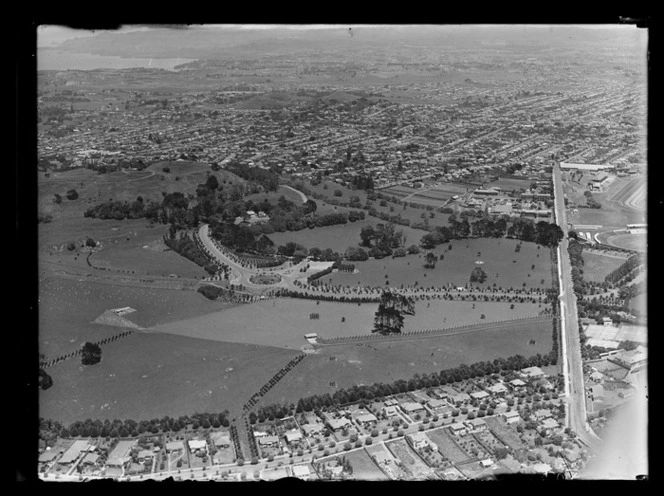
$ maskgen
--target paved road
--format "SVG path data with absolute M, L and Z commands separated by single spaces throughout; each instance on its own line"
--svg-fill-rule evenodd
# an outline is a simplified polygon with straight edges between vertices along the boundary
M 568 228 L 565 209 L 561 173 L 559 166 L 555 166 L 553 172 L 556 220 L 564 232 L 565 236 L 558 248 L 558 256 L 560 287 L 560 310 L 562 331 L 561 342 L 563 361 L 562 365 L 565 378 L 565 388 L 567 400 L 566 424 L 587 444 L 596 448 L 601 441 L 592 431 L 587 421 L 586 403 L 580 338 L 579 334 L 576 298 L 573 288 L 571 273 L 571 265 L 568 250 Z

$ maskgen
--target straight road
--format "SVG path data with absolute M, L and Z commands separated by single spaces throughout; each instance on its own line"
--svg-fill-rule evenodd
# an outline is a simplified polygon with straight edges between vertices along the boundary
M 562 367 L 565 380 L 565 388 L 567 400 L 566 423 L 585 443 L 592 447 L 597 447 L 601 440 L 590 428 L 587 419 L 585 391 L 576 299 L 571 276 L 571 265 L 568 250 L 568 228 L 566 217 L 562 179 L 560 168 L 557 164 L 553 169 L 553 175 L 556 221 L 565 234 L 563 241 L 558 245 L 558 265 L 560 284 L 560 293 L 559 297 L 562 333 L 561 340 L 563 359 Z

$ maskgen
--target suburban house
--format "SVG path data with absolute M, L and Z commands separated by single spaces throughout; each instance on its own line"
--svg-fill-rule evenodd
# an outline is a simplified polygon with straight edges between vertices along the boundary
M 479 432 L 487 429 L 486 421 L 482 418 L 477 418 L 470 420 L 463 422 L 468 428 L 469 433 L 475 432 Z
M 533 379 L 537 379 L 545 376 L 544 372 L 538 367 L 534 366 L 532 367 L 528 367 L 520 370 L 522 377 Z
M 604 377 L 604 376 L 601 372 L 597 371 L 595 371 L 590 375 L 590 379 L 594 382 L 599 383 L 603 381 Z
M 293 443 L 301 441 L 303 438 L 302 434 L 298 429 L 297 431 L 296 429 L 285 432 L 284 436 L 288 444 L 293 444 Z
M 504 394 L 504 393 L 508 392 L 508 388 L 502 383 L 498 383 L 488 387 L 487 390 L 488 391 L 493 395 L 499 396 Z
M 97 464 L 98 463 L 99 455 L 96 453 L 88 452 L 83 458 L 80 463 L 85 466 L 93 466 Z
M 451 395 L 449 398 L 452 402 L 454 405 L 458 405 L 468 401 L 470 401 L 470 396 L 466 393 L 458 393 L 454 395 Z
M 302 430 L 304 431 L 307 436 L 311 436 L 315 434 L 321 433 L 324 429 L 325 428 L 323 424 L 319 422 L 314 422 L 316 423 L 305 424 L 301 425 Z
M 521 421 L 521 417 L 518 411 L 510 411 L 508 412 L 504 412 L 502 415 L 505 421 L 509 424 L 510 424 Z
M 304 479 L 308 479 L 310 476 L 310 471 L 308 466 L 304 465 L 295 465 L 291 467 L 290 467 L 292 474 L 292 476 L 297 478 Z
M 376 422 L 378 420 L 375 415 L 372 414 L 367 412 L 357 416 L 355 419 L 360 425 L 369 424 Z
M 509 384 L 514 388 L 512 389 L 518 390 L 526 386 L 526 384 L 523 380 L 519 379 L 515 379 L 509 382 Z
M 260 447 L 277 447 L 279 446 L 278 437 L 273 435 L 265 435 L 267 436 L 262 436 L 257 439 L 258 443 Z
M 396 406 L 384 406 L 382 410 L 382 412 L 386 417 L 390 418 L 398 415 L 398 412 Z
M 351 425 L 350 421 L 344 417 L 334 418 L 326 414 L 325 416 L 325 420 L 328 426 L 334 431 L 341 430 Z
M 590 399 L 593 401 L 604 401 L 605 397 L 604 392 L 604 387 L 601 385 L 597 384 L 590 387 L 589 390 Z
M 190 453 L 196 455 L 203 455 L 207 454 L 207 442 L 204 440 L 193 439 L 188 441 L 188 445 Z
M 547 435 L 551 434 L 554 430 L 558 428 L 559 426 L 558 422 L 552 418 L 546 418 L 541 424 L 540 426 L 540 430 L 544 432 Z
M 106 464 L 107 467 L 116 468 L 126 468 L 131 462 L 130 452 L 135 444 L 135 440 L 127 440 L 125 441 L 119 441 L 113 450 L 109 455 Z
M 450 432 L 458 436 L 462 436 L 466 434 L 467 432 L 467 427 L 462 422 L 458 422 L 450 425 L 449 428 Z
M 90 451 L 95 448 L 89 444 L 87 440 L 77 440 L 67 449 L 59 460 L 58 463 L 62 465 L 67 465 L 75 461 L 82 453 Z
M 152 461 L 154 457 L 154 455 L 153 451 L 149 450 L 141 450 L 137 455 L 138 462 L 140 463 L 144 463 L 147 461 Z
M 400 404 L 401 409 L 408 415 L 419 412 L 424 410 L 424 406 L 422 404 L 415 402 L 405 402 Z
M 488 393 L 485 391 L 477 391 L 479 392 L 474 392 L 470 394 L 470 397 L 475 400 L 481 400 L 486 398 L 489 397 L 489 393 Z
M 408 434 L 406 437 L 410 442 L 414 449 L 422 449 L 430 445 L 432 449 L 437 450 L 438 446 L 434 443 L 432 443 L 428 437 L 422 432 L 417 432 L 412 434 Z
M 487 468 L 493 465 L 494 464 L 493 460 L 490 459 L 480 460 L 480 466 L 481 464 L 482 468 Z
M 166 443 L 166 449 L 167 453 L 175 453 L 184 451 L 184 445 L 183 441 L 170 441 Z
M 553 417 L 552 416 L 552 412 L 548 409 L 538 409 L 533 412 L 533 417 L 538 421 L 544 420 L 544 419 Z

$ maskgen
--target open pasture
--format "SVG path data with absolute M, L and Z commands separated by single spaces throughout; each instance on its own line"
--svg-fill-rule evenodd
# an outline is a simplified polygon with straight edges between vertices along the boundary
M 443 255 L 443 260 L 439 259 L 434 269 L 424 268 L 425 261 L 424 254 L 406 256 L 402 258 L 387 258 L 354 263 L 358 272 L 353 274 L 338 272 L 325 276 L 320 280 L 328 284 L 348 286 L 372 286 L 387 287 L 386 281 L 389 281 L 389 287 L 396 287 L 414 285 L 416 281 L 419 287 L 440 287 L 445 285 L 462 286 L 469 282 L 471 273 L 475 267 L 480 267 L 487 273 L 487 280 L 479 287 L 490 287 L 495 283 L 497 287 L 521 289 L 525 282 L 525 287 L 546 288 L 552 284 L 550 251 L 533 243 L 522 243 L 519 253 L 515 251 L 519 241 L 512 239 L 499 239 L 476 238 L 464 240 L 453 240 L 437 247 L 432 251 L 439 257 Z M 485 263 L 480 265 L 476 264 L 477 260 Z M 406 244 L 411 244 L 410 237 Z
M 368 225 L 375 227 L 378 224 L 383 222 L 379 219 L 369 217 L 364 220 L 354 222 L 350 222 L 344 225 L 340 225 L 321 227 L 296 231 L 274 233 L 267 236 L 277 245 L 285 245 L 289 240 L 309 248 L 317 247 L 323 249 L 329 248 L 343 254 L 349 246 L 358 246 L 361 241 L 360 234 L 362 228 Z M 418 229 L 414 229 L 406 226 L 397 226 L 396 231 L 402 230 L 406 237 L 406 246 L 413 244 L 418 244 L 421 238 L 426 232 Z
M 544 322 L 530 323 L 526 322 L 516 323 L 507 328 L 498 328 L 447 336 L 439 336 L 423 339 L 358 343 L 320 348 L 317 354 L 308 355 L 288 376 L 287 380 L 281 381 L 263 398 L 261 404 L 287 403 L 296 402 L 302 397 L 316 394 L 333 393 L 339 388 L 349 388 L 357 384 L 391 383 L 399 379 L 409 380 L 415 374 L 438 372 L 461 365 L 519 354 L 526 357 L 550 353 L 552 345 L 552 323 L 548 320 Z
M 179 320 L 229 307 L 228 303 L 212 302 L 196 292 L 190 291 L 146 288 L 72 280 L 54 277 L 41 280 L 39 287 L 39 351 L 52 358 L 73 351 L 86 341 L 94 341 L 123 332 L 124 328 L 93 324 L 94 320 L 107 310 L 129 306 L 137 310 L 124 317 L 142 327 L 147 327 L 173 320 Z
M 55 385 L 39 395 L 40 416 L 59 420 L 66 423 L 87 418 L 111 419 L 115 418 L 139 420 L 204 412 L 215 413 L 225 410 L 236 412 L 249 397 L 268 381 L 272 375 L 295 355 L 292 351 L 230 343 L 219 343 L 163 334 L 157 335 L 136 332 L 130 336 L 102 347 L 102 362 L 93 366 L 85 367 L 76 359 L 66 361 L 49 369 Z
M 613 256 L 607 256 L 597 252 L 590 252 L 584 251 L 582 257 L 584 261 L 583 270 L 583 276 L 586 281 L 603 282 L 606 276 L 625 262 L 627 258 L 620 258 Z
M 354 304 L 350 303 L 320 302 L 298 299 L 277 299 L 242 305 L 177 322 L 170 322 L 152 327 L 150 331 L 176 334 L 217 341 L 237 342 L 298 349 L 305 345 L 304 334 L 315 333 L 322 337 L 329 338 L 341 336 L 369 335 L 373 326 L 374 315 L 378 307 L 377 303 Z M 468 323 L 482 323 L 495 320 L 505 320 L 534 315 L 540 310 L 536 304 L 517 304 L 511 311 L 507 303 L 488 302 L 476 303 L 474 308 L 471 302 L 438 300 L 430 302 L 421 301 L 416 304 L 415 315 L 406 317 L 404 331 L 451 327 Z M 311 313 L 319 314 L 319 319 L 310 319 Z

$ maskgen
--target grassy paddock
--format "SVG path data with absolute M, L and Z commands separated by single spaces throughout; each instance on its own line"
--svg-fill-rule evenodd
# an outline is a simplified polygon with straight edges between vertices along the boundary
M 129 418 L 137 420 L 206 412 L 237 411 L 248 398 L 270 379 L 272 375 L 295 355 L 292 351 L 231 343 L 219 343 L 177 336 L 136 333 L 103 347 L 101 363 L 84 368 L 78 360 L 69 360 L 49 369 L 55 385 L 39 395 L 40 415 L 67 423 L 87 418 L 100 419 Z
M 603 282 L 606 276 L 624 263 L 626 259 L 618 258 L 614 256 L 607 256 L 597 253 L 583 252 L 582 256 L 584 261 L 583 272 L 583 278 L 589 281 Z
M 534 243 L 523 243 L 519 252 L 514 252 L 519 241 L 511 239 L 498 239 L 479 238 L 464 240 L 454 240 L 433 250 L 438 257 L 442 254 L 444 259 L 438 261 L 434 269 L 424 268 L 424 255 L 409 255 L 403 258 L 375 260 L 370 260 L 363 262 L 354 262 L 359 273 L 353 274 L 338 272 L 322 277 L 321 281 L 330 284 L 348 286 L 385 286 L 388 280 L 390 287 L 398 287 L 402 284 L 413 285 L 418 282 L 420 287 L 441 286 L 449 284 L 462 287 L 469 281 L 472 270 L 479 266 L 487 273 L 487 280 L 480 287 L 491 287 L 495 282 L 497 287 L 520 289 L 525 281 L 527 287 L 546 288 L 552 285 L 551 260 L 549 250 L 543 247 L 539 249 Z M 475 261 L 484 261 L 482 265 L 477 265 Z M 450 244 L 453 250 L 447 249 Z
M 323 302 L 295 299 L 278 299 L 249 304 L 177 322 L 171 322 L 153 327 L 151 331 L 169 333 L 212 340 L 247 343 L 289 348 L 299 348 L 306 344 L 303 335 L 314 332 L 326 338 L 370 334 L 378 304 L 365 303 L 361 305 L 346 303 Z M 468 323 L 482 323 L 487 321 L 512 319 L 537 314 L 540 309 L 536 304 L 516 304 L 512 311 L 507 303 L 488 302 L 476 303 L 457 301 L 432 301 L 427 308 L 427 302 L 417 302 L 415 315 L 406 317 L 404 331 L 451 327 Z M 318 319 L 309 319 L 311 313 L 320 314 Z M 486 315 L 486 319 L 481 319 L 482 314 Z

